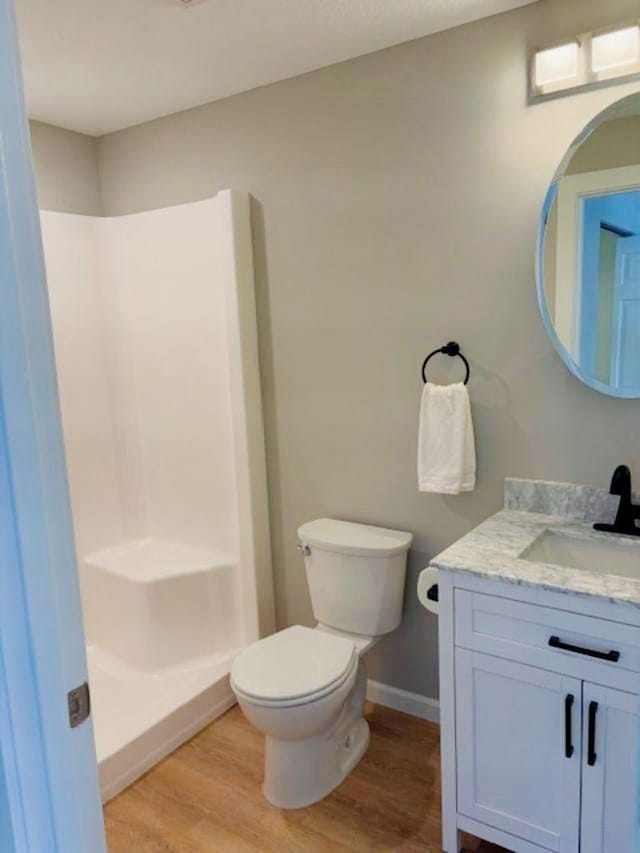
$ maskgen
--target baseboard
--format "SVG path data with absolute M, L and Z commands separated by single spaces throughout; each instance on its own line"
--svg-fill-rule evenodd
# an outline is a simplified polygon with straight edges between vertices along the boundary
M 439 702 L 431 698 L 369 679 L 367 683 L 367 699 L 373 702 L 413 716 L 439 724 Z

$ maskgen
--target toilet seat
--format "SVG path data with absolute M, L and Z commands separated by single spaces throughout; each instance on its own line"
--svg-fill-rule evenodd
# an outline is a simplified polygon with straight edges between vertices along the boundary
M 257 704 L 286 707 L 310 703 L 338 689 L 357 670 L 358 656 L 353 642 L 348 639 L 301 626 L 293 626 L 253 644 L 238 655 L 231 669 L 231 682 L 233 689 Z

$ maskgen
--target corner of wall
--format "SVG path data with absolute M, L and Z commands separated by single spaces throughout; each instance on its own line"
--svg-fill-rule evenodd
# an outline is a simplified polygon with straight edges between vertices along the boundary
M 93 137 L 35 120 L 30 120 L 31 149 L 40 209 L 85 215 L 103 216 L 103 198 L 99 167 L 98 139 Z

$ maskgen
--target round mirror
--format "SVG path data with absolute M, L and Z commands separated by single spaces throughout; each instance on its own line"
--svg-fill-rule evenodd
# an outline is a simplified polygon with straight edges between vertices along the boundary
M 627 97 L 605 110 L 584 131 L 567 152 L 545 199 L 539 233 L 537 267 L 539 303 L 547 330 L 557 350 L 571 371 L 592 388 L 613 396 L 632 398 L 640 397 L 640 94 Z

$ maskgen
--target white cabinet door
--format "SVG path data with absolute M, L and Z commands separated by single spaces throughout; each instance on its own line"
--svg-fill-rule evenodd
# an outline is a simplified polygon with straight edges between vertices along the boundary
M 582 853 L 637 853 L 640 848 L 640 697 L 616 690 L 585 683 L 583 687 L 583 723 L 582 818 L 581 847 Z
M 459 648 L 456 652 L 456 735 L 458 812 L 471 818 L 558 853 L 577 853 L 580 827 L 581 715 L 582 683 L 578 680 L 510 661 Z

